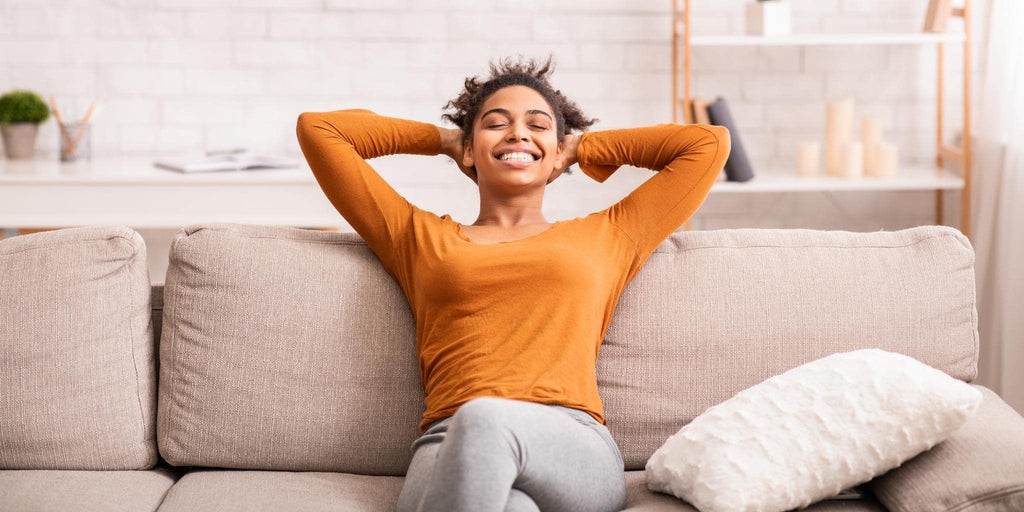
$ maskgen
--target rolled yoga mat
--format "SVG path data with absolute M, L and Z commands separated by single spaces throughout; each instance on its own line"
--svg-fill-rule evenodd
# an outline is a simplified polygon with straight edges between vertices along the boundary
M 754 178 L 754 173 L 748 157 L 743 148 L 738 131 L 731 115 L 725 99 L 720 97 L 706 107 L 707 108 L 711 124 L 725 127 L 730 131 L 731 149 L 724 168 L 728 181 L 744 182 Z

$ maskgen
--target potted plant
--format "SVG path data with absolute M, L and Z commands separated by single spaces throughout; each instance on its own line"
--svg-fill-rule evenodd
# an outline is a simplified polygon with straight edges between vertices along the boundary
M 50 110 L 41 97 L 32 91 L 24 90 L 13 90 L 0 97 L 0 133 L 2 137 L 6 156 L 10 159 L 21 158 L 29 158 L 33 156 L 38 129 L 38 124 L 44 122 L 50 116 Z

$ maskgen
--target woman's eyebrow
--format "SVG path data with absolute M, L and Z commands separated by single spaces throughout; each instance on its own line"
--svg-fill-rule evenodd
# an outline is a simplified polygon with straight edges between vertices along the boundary
M 500 108 L 494 108 L 484 113 L 481 117 L 482 118 L 483 118 L 492 113 L 497 113 L 502 114 L 506 116 L 511 117 L 511 112 L 506 109 Z
M 527 111 L 527 114 L 541 114 L 546 116 L 550 118 L 551 120 L 552 116 L 546 112 L 541 110 L 533 109 L 535 110 L 531 110 Z
M 492 113 L 497 113 L 502 114 L 506 116 L 511 117 L 511 113 L 509 110 L 502 108 L 496 108 L 489 110 L 480 117 L 483 118 Z M 526 111 L 527 114 L 541 114 L 546 116 L 553 120 L 551 115 L 544 111 L 536 109 Z

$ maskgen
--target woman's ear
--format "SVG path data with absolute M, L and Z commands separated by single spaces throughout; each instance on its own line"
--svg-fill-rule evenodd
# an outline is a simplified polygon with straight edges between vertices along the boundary
M 549 184 L 552 182 L 564 172 L 565 154 L 565 148 L 564 143 L 560 142 L 557 147 L 553 170 L 546 183 Z
M 470 140 L 468 140 L 463 143 L 463 150 L 462 163 L 464 167 L 469 168 L 475 166 L 472 151 L 472 144 Z
M 565 159 L 565 146 L 564 142 L 559 142 L 557 145 L 554 163 L 555 170 L 560 170 L 564 167 Z

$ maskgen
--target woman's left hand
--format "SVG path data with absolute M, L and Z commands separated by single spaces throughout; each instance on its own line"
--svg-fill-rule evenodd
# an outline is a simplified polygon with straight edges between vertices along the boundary
M 566 134 L 563 143 L 563 152 L 560 161 L 561 165 L 553 171 L 547 183 L 551 183 L 553 181 L 572 165 L 578 163 L 577 154 L 577 150 L 579 142 L 581 136 L 573 134 Z

